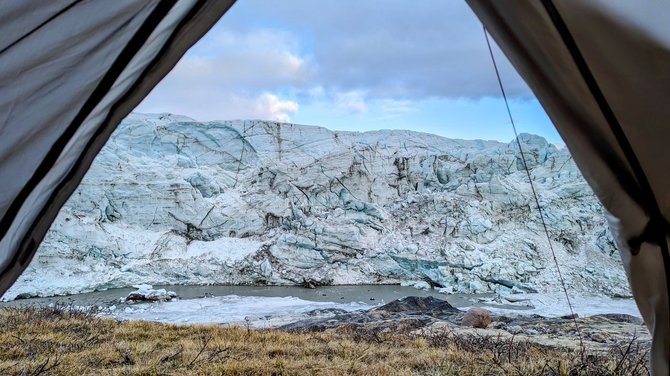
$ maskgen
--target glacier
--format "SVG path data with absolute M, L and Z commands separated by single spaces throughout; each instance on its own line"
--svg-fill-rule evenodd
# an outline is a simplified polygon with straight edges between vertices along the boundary
M 321 127 L 254 120 L 199 122 L 184 116 L 169 114 L 131 114 L 121 123 L 55 221 L 28 269 L 2 299 L 77 293 L 142 284 L 228 284 L 307 285 L 413 283 L 437 288 L 446 293 L 536 292 L 556 293 L 560 288 L 557 271 L 532 196 L 516 141 L 453 140 L 429 134 L 400 130 L 361 132 L 332 131 Z M 567 149 L 555 146 L 536 135 L 519 135 L 540 200 L 560 268 L 570 292 L 629 298 L 628 284 L 603 209 L 575 165 Z

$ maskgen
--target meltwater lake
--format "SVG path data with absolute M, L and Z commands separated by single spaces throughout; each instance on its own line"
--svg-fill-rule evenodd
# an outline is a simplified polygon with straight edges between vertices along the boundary
M 143 320 L 173 323 L 208 323 L 242 325 L 257 327 L 274 327 L 294 321 L 311 314 L 315 311 L 334 310 L 345 311 L 366 310 L 408 296 L 433 297 L 447 301 L 456 308 L 465 309 L 475 306 L 487 308 L 495 313 L 516 314 L 539 314 L 545 316 L 560 316 L 568 314 L 569 310 L 563 294 L 444 294 L 434 290 L 422 290 L 406 286 L 390 285 L 325 286 L 312 289 L 296 286 L 190 286 L 171 285 L 167 286 L 153 286 L 154 289 L 165 289 L 176 293 L 178 297 L 174 301 L 127 304 L 123 300 L 134 288 L 112 289 L 74 295 L 23 299 L 0 303 L 0 307 L 43 306 L 58 304 L 99 308 L 100 315 L 122 320 Z M 580 316 L 608 313 L 620 313 L 641 316 L 632 299 L 618 299 L 599 296 L 571 296 L 573 307 Z

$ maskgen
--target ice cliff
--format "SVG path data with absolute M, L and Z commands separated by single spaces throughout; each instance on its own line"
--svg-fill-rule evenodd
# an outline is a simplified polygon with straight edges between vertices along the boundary
M 554 291 L 559 288 L 556 271 L 515 143 L 455 140 L 409 131 L 335 132 L 319 127 L 260 121 L 198 122 L 182 116 L 132 114 L 120 125 L 58 217 L 28 270 L 4 297 L 70 293 L 137 284 L 348 284 L 423 281 L 448 291 L 480 293 L 506 289 Z M 565 149 L 556 148 L 541 137 L 526 134 L 520 135 L 562 271 L 571 291 L 628 296 L 627 283 L 601 207 Z

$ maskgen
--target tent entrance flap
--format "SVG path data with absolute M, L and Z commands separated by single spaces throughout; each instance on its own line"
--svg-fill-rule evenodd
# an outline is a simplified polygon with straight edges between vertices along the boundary
M 668 360 L 670 356 L 670 316 L 668 306 L 669 283 L 665 266 L 669 263 L 667 249 L 667 219 L 670 212 L 670 181 L 667 177 L 670 154 L 665 151 L 670 137 L 670 128 L 666 123 L 670 117 L 670 75 L 667 68 L 670 63 L 670 37 L 649 30 L 646 25 L 618 8 L 628 2 L 561 0 L 499 2 L 486 0 L 466 0 L 515 67 L 531 88 L 565 141 L 582 173 L 610 215 L 610 224 L 617 241 L 636 302 L 653 336 L 652 369 L 653 374 L 668 374 Z M 657 2 L 639 6 L 654 8 L 653 12 L 670 14 L 670 4 Z
M 132 1 L 104 2 L 90 2 L 61 0 L 38 6 L 28 1 L 11 1 L 3 6 L 0 18 L 8 20 L 0 25 L 0 34 L 10 37 L 5 45 L 0 47 L 0 80 L 13 89 L 0 92 L 1 129 L 6 136 L 0 142 L 0 178 L 3 182 L 3 190 L 0 195 L 0 294 L 4 293 L 28 265 L 60 208 L 74 191 L 97 154 L 118 124 L 174 66 L 187 50 L 214 25 L 233 4 L 233 0 Z

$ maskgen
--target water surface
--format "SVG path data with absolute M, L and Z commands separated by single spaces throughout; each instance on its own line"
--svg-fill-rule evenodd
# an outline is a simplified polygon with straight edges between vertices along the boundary
M 487 294 L 456 294 L 446 295 L 433 290 L 420 290 L 415 288 L 396 285 L 325 286 L 312 289 L 296 286 L 234 286 L 212 285 L 205 286 L 173 285 L 156 285 L 154 289 L 163 288 L 170 291 L 174 291 L 180 299 L 191 299 L 232 295 L 243 296 L 272 297 L 294 297 L 304 300 L 319 302 L 356 303 L 360 302 L 372 305 L 384 304 L 406 296 L 431 296 L 445 300 L 457 307 L 471 306 L 480 298 L 486 298 L 493 295 Z M 20 299 L 8 302 L 0 302 L 0 307 L 31 305 L 46 305 L 52 303 L 62 303 L 83 306 L 107 306 L 118 304 L 120 298 L 126 297 L 135 288 L 120 288 L 73 295 L 37 298 Z

